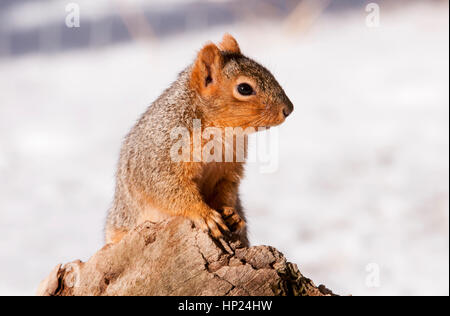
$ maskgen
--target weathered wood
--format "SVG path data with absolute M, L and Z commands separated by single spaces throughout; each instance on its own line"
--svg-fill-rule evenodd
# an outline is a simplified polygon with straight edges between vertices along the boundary
M 214 240 L 207 234 L 193 227 L 190 221 L 180 218 L 174 218 L 157 224 L 147 222 L 126 235 L 119 243 L 106 245 L 84 263 L 78 260 L 64 265 L 58 265 L 39 286 L 37 295 L 56 295 L 60 296 L 75 295 L 209 295 L 217 296 L 250 295 L 266 296 L 283 295 L 321 296 L 333 294 L 323 286 L 316 287 L 312 281 L 302 276 L 296 265 L 288 262 L 280 252 L 270 246 L 243 247 L 234 235 L 229 240 L 218 242 Z

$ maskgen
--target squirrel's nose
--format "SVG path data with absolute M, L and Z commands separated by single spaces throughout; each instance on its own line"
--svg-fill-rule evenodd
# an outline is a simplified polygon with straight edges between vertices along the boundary
M 283 114 L 286 119 L 293 111 L 293 104 L 290 102 L 285 105 L 284 106 L 282 112 L 283 110 Z

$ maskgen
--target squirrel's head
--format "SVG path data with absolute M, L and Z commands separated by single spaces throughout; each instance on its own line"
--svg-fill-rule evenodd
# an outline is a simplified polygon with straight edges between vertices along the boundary
M 216 126 L 225 127 L 266 127 L 275 126 L 282 123 L 293 110 L 293 105 L 282 88 L 271 73 L 265 68 L 256 62 L 241 54 L 237 41 L 229 34 L 225 34 L 221 43 L 217 46 L 211 43 L 204 46 L 198 54 L 192 68 L 190 82 L 191 87 L 202 100 L 203 111 L 210 122 Z

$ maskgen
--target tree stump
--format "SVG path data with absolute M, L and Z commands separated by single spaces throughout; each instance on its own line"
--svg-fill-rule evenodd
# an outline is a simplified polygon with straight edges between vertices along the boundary
M 216 241 L 207 234 L 194 227 L 190 221 L 177 217 L 158 223 L 146 222 L 129 233 L 117 244 L 107 244 L 86 262 L 78 260 L 62 265 L 57 265 L 46 279 L 42 281 L 36 295 L 56 296 L 111 295 L 139 296 L 144 295 L 219 296 L 281 296 L 285 295 L 306 296 L 317 296 L 334 295 L 331 291 L 322 286 L 316 287 L 312 281 L 302 275 L 295 264 L 286 261 L 283 255 L 273 247 L 265 246 L 243 247 L 236 236 L 231 236 L 229 240 Z

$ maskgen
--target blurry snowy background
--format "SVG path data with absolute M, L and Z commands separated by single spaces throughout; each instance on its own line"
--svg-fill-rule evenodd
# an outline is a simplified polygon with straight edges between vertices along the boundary
M 295 105 L 295 112 L 280 129 L 279 169 L 272 174 L 261 174 L 256 165 L 249 164 L 241 195 L 249 218 L 251 243 L 274 245 L 307 276 L 341 294 L 366 295 L 449 295 L 449 18 L 447 1 L 379 1 L 379 26 L 367 19 L 366 5 L 371 1 L 253 0 L 239 1 L 173 0 L 129 1 L 0 0 L 0 295 L 31 295 L 56 264 L 77 259 L 87 260 L 103 243 L 103 221 L 113 195 L 115 167 L 122 138 L 144 110 L 194 57 L 198 49 L 208 40 L 219 41 L 225 31 L 237 37 L 243 52 L 264 64 L 274 73 Z M 66 7 L 72 1 L 80 7 L 80 28 L 69 28 L 65 25 Z

